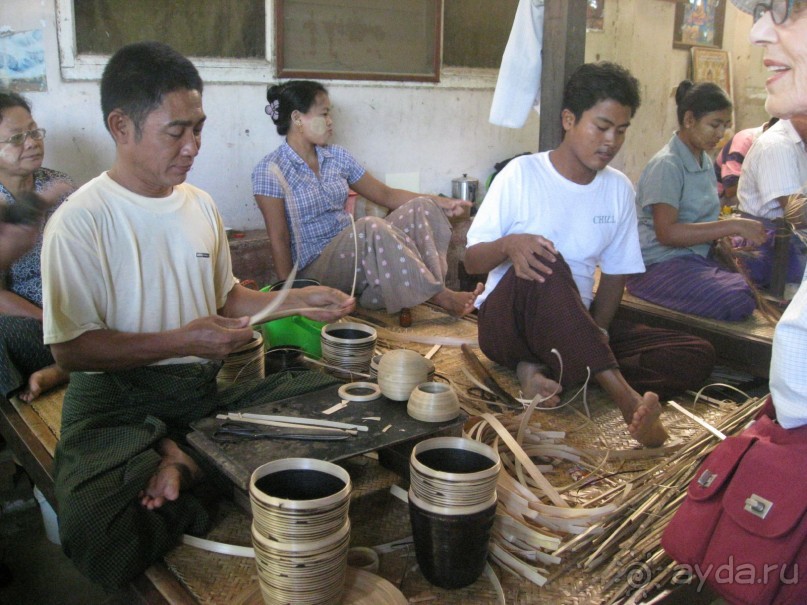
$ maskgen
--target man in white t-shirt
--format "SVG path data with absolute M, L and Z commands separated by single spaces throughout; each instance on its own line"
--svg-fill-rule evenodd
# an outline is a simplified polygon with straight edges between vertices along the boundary
M 807 192 L 807 116 L 795 116 L 789 119 L 781 119 L 758 137 L 749 150 L 744 163 L 738 186 L 738 210 L 746 215 L 764 220 L 768 236 L 766 241 L 754 255 L 745 259 L 745 265 L 754 282 L 763 287 L 769 286 L 774 259 L 774 242 L 775 226 L 773 220 L 784 216 L 784 210 L 792 196 L 803 198 Z M 794 236 L 791 240 L 786 277 L 787 282 L 800 282 L 805 266 L 804 245 Z
M 204 504 L 192 488 L 205 476 L 216 479 L 184 442 L 190 423 L 219 409 L 282 398 L 330 384 L 320 373 L 286 374 L 217 391 L 216 376 L 222 359 L 254 338 L 250 320 L 278 295 L 245 289 L 234 279 L 224 226 L 210 195 L 184 182 L 199 151 L 205 116 L 202 106 L 202 83 L 194 64 L 165 44 L 146 42 L 125 46 L 111 57 L 101 80 L 101 103 L 106 126 L 116 144 L 113 167 L 79 189 L 48 223 L 42 255 L 45 339 L 59 365 L 73 373 L 64 401 L 60 440 L 53 463 L 62 547 L 82 573 L 111 590 L 124 584 L 162 556 L 185 533 L 202 533 L 210 522 Z M 312 319 L 332 321 L 353 310 L 356 301 L 333 289 L 318 287 L 292 291 L 280 310 L 299 308 Z
M 548 405 L 558 405 L 561 386 L 583 382 L 591 374 L 613 399 L 621 411 L 632 436 L 646 446 L 660 446 L 668 436 L 659 419 L 661 409 L 656 392 L 638 393 L 634 386 L 666 394 L 701 385 L 711 372 L 715 352 L 708 342 L 683 334 L 614 320 L 627 275 L 644 271 L 638 239 L 633 187 L 625 175 L 607 166 L 620 148 L 640 100 L 637 80 L 623 67 L 607 62 L 584 65 L 576 70 L 565 87 L 561 120 L 566 134 L 556 150 L 513 159 L 494 180 L 469 231 L 464 265 L 469 273 L 489 273 L 484 293 L 477 299 L 480 348 L 489 358 L 516 371 L 525 397 L 544 396 Z M 594 283 L 597 266 L 602 271 L 595 296 Z

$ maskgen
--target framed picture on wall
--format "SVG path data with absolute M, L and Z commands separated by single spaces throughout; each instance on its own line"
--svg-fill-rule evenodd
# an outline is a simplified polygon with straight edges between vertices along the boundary
M 688 49 L 694 46 L 717 48 L 722 48 L 723 27 L 725 15 L 725 5 L 728 0 L 681 0 L 675 4 L 675 13 L 673 39 L 674 48 Z
M 587 31 L 604 31 L 604 10 L 605 0 L 588 0 L 587 5 L 587 16 L 586 27 Z
M 699 47 L 691 47 L 692 63 L 692 72 L 691 77 L 694 82 L 702 82 L 707 81 L 717 84 L 726 91 L 731 99 L 731 75 L 729 53 L 724 50 Z

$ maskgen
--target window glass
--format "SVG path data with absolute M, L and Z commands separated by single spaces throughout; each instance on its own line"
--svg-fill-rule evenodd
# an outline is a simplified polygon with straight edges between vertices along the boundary
M 445 0 L 444 5 L 444 38 L 443 65 L 448 66 L 498 69 L 514 21 L 518 0 L 498 0 L 494 2 L 487 0 Z
M 136 41 L 155 40 L 167 43 L 186 55 L 193 57 L 266 58 L 265 15 L 264 0 L 162 0 L 74 0 L 74 11 L 77 53 L 110 55 L 123 45 Z
M 439 62 L 440 0 L 307 0 L 278 0 L 277 29 L 278 68 L 281 76 L 341 79 L 371 79 L 436 81 L 439 77 Z

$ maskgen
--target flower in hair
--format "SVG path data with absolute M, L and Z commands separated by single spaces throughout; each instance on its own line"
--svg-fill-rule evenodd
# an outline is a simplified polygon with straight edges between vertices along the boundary
M 270 116 L 273 121 L 277 121 L 279 117 L 279 100 L 276 99 L 268 104 L 265 108 L 265 113 Z

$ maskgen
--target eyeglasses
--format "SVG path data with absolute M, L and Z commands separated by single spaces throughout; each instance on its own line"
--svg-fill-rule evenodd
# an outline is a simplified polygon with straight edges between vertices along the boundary
M 30 130 L 18 133 L 5 140 L 0 141 L 0 144 L 10 144 L 14 146 L 20 146 L 24 144 L 25 140 L 29 137 L 33 140 L 38 141 L 43 140 L 46 134 L 46 130 L 42 128 L 37 128 L 39 129 Z
M 773 23 L 777 25 L 783 24 L 789 18 L 796 0 L 774 0 L 766 3 L 759 3 L 754 7 L 753 16 L 753 20 L 755 23 L 767 13 L 770 12 Z

